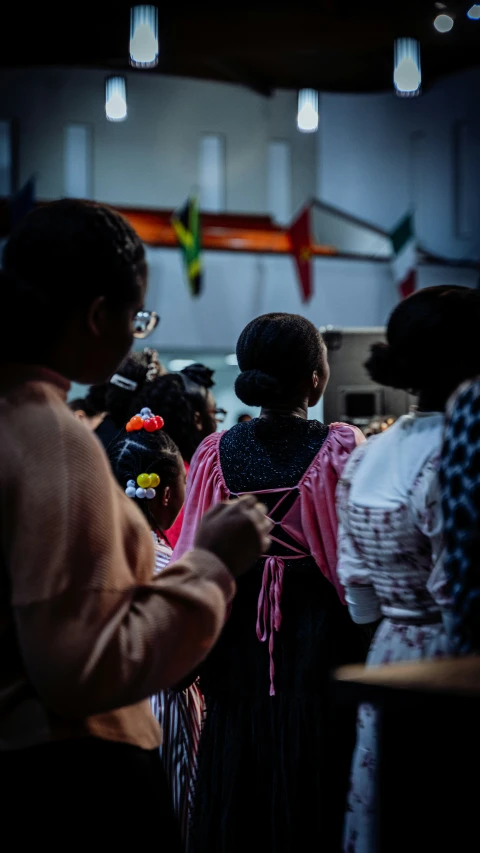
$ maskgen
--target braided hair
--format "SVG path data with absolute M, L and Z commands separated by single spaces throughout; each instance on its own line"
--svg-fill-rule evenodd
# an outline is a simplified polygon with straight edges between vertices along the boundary
M 327 370 L 326 350 L 319 332 L 313 324 L 302 316 L 282 313 L 272 313 L 257 317 L 247 325 L 241 334 L 237 344 L 237 354 L 238 364 L 241 372 L 235 383 L 235 391 L 240 400 L 247 405 L 268 407 L 292 398 L 302 381 L 310 378 L 315 370 L 318 374 L 321 380 Z
M 122 431 L 115 440 L 108 448 L 107 452 L 115 478 L 124 491 L 129 480 L 136 480 L 141 473 L 157 473 L 160 478 L 160 487 L 161 491 L 167 486 L 173 486 L 183 468 L 183 462 L 178 449 L 165 430 L 159 430 L 151 433 L 142 430 L 132 433 Z M 158 526 L 154 518 L 147 499 L 133 498 L 147 519 L 151 529 L 156 530 Z
M 214 386 L 213 371 L 201 364 L 193 364 L 178 373 L 166 374 L 145 385 L 130 413 L 135 415 L 134 408 L 139 412 L 144 406 L 162 415 L 165 423 L 165 429 L 177 445 L 184 460 L 189 463 L 203 438 L 215 431 L 215 425 L 208 412 L 208 391 Z M 200 417 L 201 429 L 198 428 L 197 412 Z
M 107 206 L 84 200 L 64 199 L 38 207 L 22 220 L 7 241 L 3 254 L 3 269 L 0 275 L 0 289 L 4 322 L 0 337 L 1 356 L 8 357 L 18 344 L 18 327 L 12 320 L 21 310 L 21 329 L 25 344 L 22 348 L 21 358 L 27 361 L 42 359 L 63 328 L 66 315 L 84 305 L 88 306 L 97 296 L 104 296 L 112 305 L 120 307 L 136 300 L 146 273 L 145 251 L 138 235 L 122 216 Z

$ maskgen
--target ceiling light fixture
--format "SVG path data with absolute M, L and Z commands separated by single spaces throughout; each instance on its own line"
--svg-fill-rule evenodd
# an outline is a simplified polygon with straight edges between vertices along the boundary
M 467 12 L 467 17 L 472 20 L 479 20 L 480 18 L 480 4 L 474 4 Z
M 438 32 L 443 34 L 451 31 L 454 25 L 454 20 L 452 16 L 446 13 L 442 13 L 437 16 L 434 21 L 434 27 Z
M 307 133 L 315 132 L 318 128 L 319 119 L 318 112 L 318 92 L 312 89 L 301 89 L 298 94 L 298 101 L 297 124 L 298 129 L 302 132 Z
M 106 79 L 105 84 L 105 108 L 106 116 L 109 121 L 116 122 L 122 121 L 126 119 L 127 115 L 126 88 L 126 81 L 124 77 L 118 76 L 111 76 Z
M 420 44 L 416 39 L 410 38 L 400 38 L 395 41 L 394 46 L 394 73 L 393 77 L 396 94 L 401 97 L 410 97 L 419 96 L 421 89 L 421 69 Z
M 139 5 L 131 8 L 130 43 L 130 64 L 135 67 L 146 68 L 150 68 L 155 67 L 158 63 L 159 42 L 158 41 L 158 10 L 156 6 L 150 5 Z

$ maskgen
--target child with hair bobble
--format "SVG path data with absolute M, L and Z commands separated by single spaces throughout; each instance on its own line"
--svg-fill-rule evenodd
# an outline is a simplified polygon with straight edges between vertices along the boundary
M 165 533 L 177 519 L 185 499 L 185 468 L 178 448 L 164 430 L 163 418 L 153 415 L 150 409 L 145 408 L 128 422 L 125 429 L 108 449 L 108 454 L 115 477 L 128 496 L 137 503 L 151 527 L 155 550 L 155 573 L 161 572 L 170 562 L 172 549 Z M 163 736 L 161 754 L 184 844 L 187 839 L 191 793 L 203 710 L 203 697 L 196 683 L 182 691 L 166 690 L 152 697 L 152 709 L 162 728 Z

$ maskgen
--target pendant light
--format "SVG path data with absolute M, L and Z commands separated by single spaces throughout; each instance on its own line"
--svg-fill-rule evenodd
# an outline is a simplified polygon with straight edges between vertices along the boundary
M 451 31 L 454 25 L 454 20 L 451 15 L 446 13 L 442 13 L 437 16 L 434 21 L 434 26 L 437 31 L 442 34 Z
M 416 40 L 412 38 L 400 38 L 395 41 L 394 48 L 394 87 L 397 95 L 401 97 L 410 97 L 419 96 L 421 89 L 421 70 L 420 43 Z
M 158 63 L 159 42 L 158 41 L 158 10 L 156 6 L 150 5 L 139 5 L 131 8 L 130 31 L 130 64 L 135 67 L 144 68 L 150 68 L 155 67 Z
M 299 131 L 306 133 L 315 132 L 318 128 L 319 119 L 318 112 L 318 91 L 311 89 L 301 89 L 298 94 L 298 101 L 297 124 Z
M 127 116 L 126 85 L 126 78 L 119 76 L 111 76 L 106 79 L 105 84 L 105 108 L 106 116 L 109 121 L 117 122 L 125 120 Z

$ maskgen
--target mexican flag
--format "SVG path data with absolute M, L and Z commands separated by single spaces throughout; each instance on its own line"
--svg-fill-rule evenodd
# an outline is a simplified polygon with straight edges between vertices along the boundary
M 417 257 L 416 244 L 414 232 L 413 216 L 409 213 L 398 225 L 390 235 L 394 256 L 392 263 L 392 269 L 394 278 L 402 300 L 416 291 L 416 275 Z

